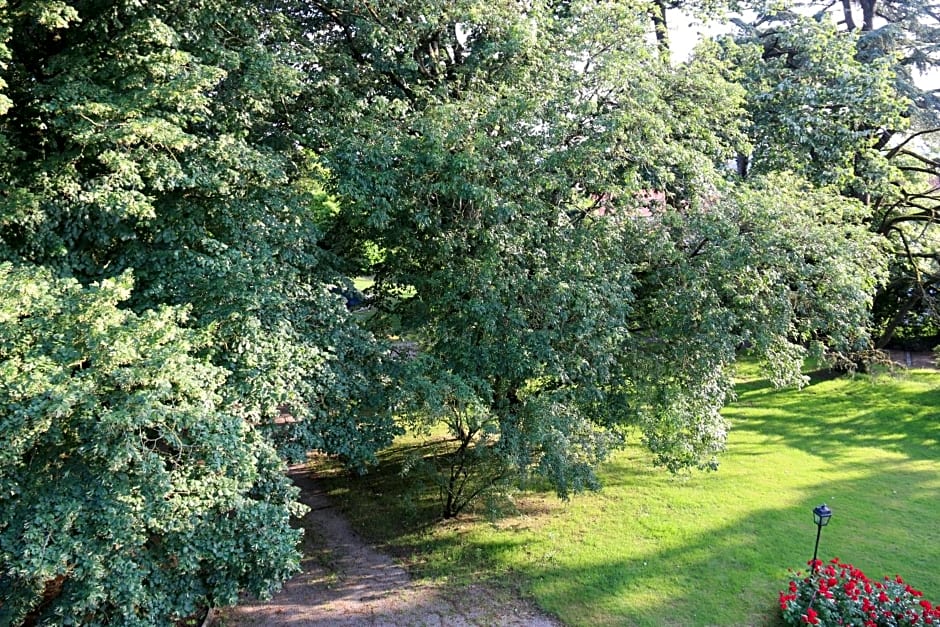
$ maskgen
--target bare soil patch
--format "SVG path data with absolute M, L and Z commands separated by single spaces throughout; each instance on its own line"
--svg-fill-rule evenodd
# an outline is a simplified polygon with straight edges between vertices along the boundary
M 290 474 L 302 491 L 301 500 L 311 509 L 302 521 L 305 531 L 303 571 L 287 582 L 282 590 L 269 601 L 249 603 L 215 612 L 209 624 L 228 627 L 271 625 L 355 627 L 370 626 L 395 627 L 441 626 L 454 627 L 486 626 L 551 627 L 562 625 L 557 620 L 541 612 L 531 603 L 508 592 L 481 585 L 455 587 L 416 581 L 390 557 L 364 542 L 352 529 L 304 466 L 292 467 Z

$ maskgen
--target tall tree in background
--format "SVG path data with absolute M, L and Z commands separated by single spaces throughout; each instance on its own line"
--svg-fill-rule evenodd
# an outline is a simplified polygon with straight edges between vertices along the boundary
M 844 193 L 871 206 L 870 228 L 881 236 L 892 255 L 891 276 L 875 298 L 874 311 L 879 346 L 887 345 L 899 331 L 904 336 L 932 336 L 940 331 L 937 286 L 940 275 L 940 238 L 935 227 L 940 198 L 940 171 L 936 139 L 940 123 L 937 90 L 919 87 L 918 74 L 935 71 L 940 63 L 940 22 L 937 3 L 929 0 L 844 2 L 828 14 L 822 2 L 792 2 L 803 14 L 778 9 L 761 15 L 751 24 L 743 24 L 743 40 L 758 44 L 758 54 L 740 64 L 748 69 L 743 83 L 749 94 L 754 151 L 740 160 L 742 174 L 778 169 L 797 169 L 814 180 L 838 184 Z M 814 17 L 805 16 L 805 9 L 820 10 Z

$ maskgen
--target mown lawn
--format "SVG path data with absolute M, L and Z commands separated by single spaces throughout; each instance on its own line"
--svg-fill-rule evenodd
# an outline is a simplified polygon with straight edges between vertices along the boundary
M 719 472 L 676 477 L 651 466 L 648 456 L 637 446 L 620 453 L 603 468 L 604 491 L 561 502 L 548 492 L 517 493 L 500 517 L 489 515 L 485 503 L 460 521 L 430 524 L 436 510 L 433 491 L 413 474 L 400 474 L 408 459 L 427 451 L 407 438 L 385 453 L 382 466 L 363 478 L 350 478 L 321 465 L 333 492 L 361 532 L 401 556 L 419 576 L 463 582 L 479 579 L 517 587 L 566 623 L 576 625 L 779 625 L 776 594 L 785 584 L 788 568 L 803 567 L 812 554 L 816 528 L 810 510 L 825 501 L 835 514 L 823 532 L 819 556 L 851 562 L 873 577 L 898 573 L 934 602 L 940 602 L 940 372 L 915 371 L 901 376 L 818 379 L 801 391 L 775 389 L 754 374 L 740 381 L 737 401 L 725 411 L 734 428 Z

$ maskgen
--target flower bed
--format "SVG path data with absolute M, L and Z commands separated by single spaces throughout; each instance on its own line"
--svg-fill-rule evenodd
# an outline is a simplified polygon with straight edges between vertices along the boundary
M 809 562 L 810 572 L 804 575 L 797 571 L 792 576 L 787 589 L 779 594 L 779 601 L 785 622 L 789 625 L 801 625 L 877 627 L 898 627 L 920 625 L 940 625 L 940 607 L 923 598 L 923 593 L 906 584 L 900 576 L 886 577 L 881 581 L 870 581 L 861 570 L 836 558 L 826 565 L 818 560 Z

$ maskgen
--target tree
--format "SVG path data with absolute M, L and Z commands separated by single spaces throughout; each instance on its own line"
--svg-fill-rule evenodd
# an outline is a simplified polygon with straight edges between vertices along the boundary
M 27 616 L 44 624 L 103 624 L 118 617 L 127 625 L 171 625 L 207 606 L 234 604 L 241 589 L 263 596 L 299 567 L 295 546 L 300 532 L 289 527 L 289 516 L 300 511 L 276 453 L 222 396 L 227 373 L 196 356 L 210 335 L 185 328 L 186 310 L 166 307 L 138 315 L 120 305 L 130 296 L 132 282 L 129 274 L 85 287 L 73 279 L 55 279 L 49 270 L 5 263 L 0 264 L 0 507 L 0 623 L 20 625 Z
M 842 2 L 844 25 L 849 30 L 860 27 L 859 58 L 870 63 L 886 57 L 892 60 L 898 94 L 909 102 L 910 130 L 902 128 L 882 138 L 884 154 L 893 167 L 890 171 L 891 192 L 873 196 L 873 228 L 887 239 L 894 252 L 891 277 L 876 299 L 874 312 L 881 337 L 879 343 L 886 346 L 898 333 L 902 338 L 935 337 L 940 333 L 940 307 L 936 287 L 940 278 L 940 240 L 935 225 L 940 199 L 940 163 L 938 159 L 937 134 L 940 129 L 940 101 L 937 88 L 924 88 L 918 82 L 918 73 L 935 72 L 940 65 L 940 5 L 934 0 L 915 0 L 908 2 L 893 0 L 869 0 L 856 3 Z M 861 20 L 854 18 L 861 11 Z
M 315 162 L 292 129 L 291 104 L 301 89 L 301 75 L 292 65 L 286 30 L 256 4 L 205 3 L 198 6 L 37 2 L 8 10 L 7 19 L 19 35 L 11 41 L 6 92 L 13 102 L 0 129 L 9 147 L 4 192 L 0 194 L 0 256 L 40 263 L 84 282 L 101 280 L 134 267 L 138 285 L 129 305 L 140 311 L 165 303 L 190 305 L 193 324 L 216 329 L 215 362 L 232 372 L 229 389 L 252 424 L 262 424 L 286 455 L 297 460 L 313 448 L 342 454 L 355 463 L 364 463 L 393 433 L 389 412 L 378 402 L 383 393 L 377 373 L 388 353 L 375 339 L 352 324 L 342 300 L 328 289 L 344 280 L 331 258 L 319 246 L 318 217 L 330 212 Z
M 322 189 L 322 169 L 294 129 L 306 121 L 292 113 L 304 82 L 291 31 L 257 2 L 152 3 L 32 0 L 0 5 L 0 260 L 43 270 L 12 275 L 14 299 L 2 306 L 27 310 L 34 294 L 50 292 L 32 319 L 9 313 L 0 332 L 7 340 L 3 429 L 3 552 L 0 606 L 14 617 L 28 611 L 90 623 L 127 612 L 130 622 L 171 621 L 206 603 L 231 603 L 239 586 L 260 594 L 296 567 L 296 534 L 286 524 L 290 492 L 278 476 L 283 464 L 270 454 L 272 443 L 286 459 L 302 459 L 311 449 L 332 453 L 360 468 L 396 433 L 386 382 L 393 358 L 385 344 L 355 324 L 335 290 L 344 280 L 333 257 L 319 246 L 319 223 L 336 209 Z M 27 330 L 35 344 L 14 343 Z M 121 354 L 107 353 L 110 342 L 120 346 Z M 91 512 L 99 501 L 113 510 Z M 119 547 L 127 555 L 108 563 Z M 87 308 L 82 318 L 68 307 Z M 123 278 L 133 271 L 134 289 Z M 40 365 L 14 368 L 30 359 Z
M 499 2 L 427 3 L 414 7 L 319 2 L 311 12 L 293 16 L 319 49 L 310 102 L 334 123 L 314 126 L 342 206 L 332 239 L 362 258 L 365 271 L 375 274 L 376 315 L 369 322 L 415 342 L 403 415 L 417 425 L 444 420 L 453 439 L 440 476 L 444 516 L 456 516 L 469 499 L 494 482 L 535 473 L 547 477 L 561 494 L 596 486 L 593 469 L 610 451 L 636 432 L 668 468 L 713 467 L 727 430 L 718 412 L 731 389 L 730 372 L 738 345 L 749 340 L 773 361 L 781 381 L 798 381 L 804 342 L 815 341 L 840 348 L 863 344 L 868 290 L 879 263 L 869 235 L 849 220 L 806 225 L 815 209 L 798 198 L 803 194 L 828 207 L 861 216 L 856 205 L 792 180 L 772 179 L 773 190 L 729 188 L 719 164 L 734 154 L 742 93 L 721 77 L 727 69 L 706 49 L 694 63 L 673 70 L 646 41 L 645 4 L 565 2 L 546 6 Z M 846 309 L 826 303 L 821 294 L 851 294 Z M 839 261 L 822 264 L 817 249 Z M 342 91 L 329 85 L 343 76 Z
M 916 73 L 936 68 L 939 60 L 934 42 L 940 32 L 935 2 L 853 1 L 846 0 L 833 15 L 840 21 L 833 25 L 823 3 L 795 2 L 795 7 L 820 11 L 813 18 L 781 9 L 764 13 L 751 24 L 740 23 L 742 34 L 738 41 L 757 43 L 757 55 L 739 61 L 745 69 L 743 84 L 750 95 L 752 154 L 741 156 L 741 173 L 786 169 L 801 171 L 815 181 L 836 182 L 845 195 L 864 201 L 872 208 L 870 228 L 881 236 L 892 253 L 892 275 L 876 296 L 873 310 L 881 347 L 891 341 L 899 330 L 904 335 L 934 335 L 937 328 L 936 284 L 940 267 L 937 262 L 938 238 L 934 228 L 938 200 L 936 148 L 931 146 L 938 126 L 936 91 L 919 87 Z

